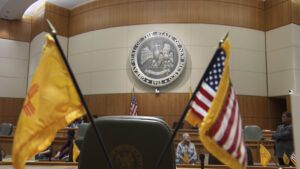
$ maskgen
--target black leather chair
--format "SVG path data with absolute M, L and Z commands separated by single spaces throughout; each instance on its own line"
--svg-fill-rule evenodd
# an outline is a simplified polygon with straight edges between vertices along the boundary
M 96 125 L 100 132 L 103 138 L 104 144 L 106 147 L 115 169 L 153 169 L 155 166 L 163 149 L 171 136 L 171 132 L 167 124 L 163 120 L 154 117 L 138 116 L 108 116 L 97 118 L 95 121 Z M 108 169 L 109 167 L 103 152 L 102 148 L 98 142 L 94 130 L 91 125 L 89 125 L 86 132 L 83 143 L 81 146 L 81 154 L 79 160 L 79 169 Z M 161 162 L 159 169 L 176 169 L 174 146 L 172 143 Z
M 7 135 L 5 136 L 11 135 L 11 134 L 13 130 L 13 125 L 10 123 L 1 123 L 0 126 L 0 135 Z
M 88 127 L 89 123 L 81 123 L 83 124 L 79 124 L 76 135 L 75 140 L 75 142 L 79 149 L 81 149 L 81 146 L 83 142 L 86 131 Z
M 87 128 L 89 124 L 90 123 L 81 123 L 83 124 L 79 124 L 78 127 L 76 134 L 75 141 L 75 143 L 80 151 L 81 147 L 81 146 L 84 140 L 84 138 Z M 73 162 L 73 146 L 75 145 L 71 144 L 70 149 L 68 161 L 71 162 Z M 77 156 L 77 162 L 79 157 L 80 157 L 80 153 L 78 158 Z

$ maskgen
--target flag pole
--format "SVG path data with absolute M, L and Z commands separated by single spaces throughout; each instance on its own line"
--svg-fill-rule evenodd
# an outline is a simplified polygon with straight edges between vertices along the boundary
M 51 34 L 54 39 L 57 46 L 63 59 L 66 66 L 69 72 L 76 89 L 79 95 L 80 99 L 83 104 L 88 116 L 95 131 L 98 141 L 102 147 L 104 153 L 110 167 L 110 169 L 114 169 L 112 162 L 108 154 L 108 152 L 104 145 L 104 143 L 101 135 L 97 127 L 96 126 L 93 118 L 86 103 L 82 93 L 77 82 L 69 64 L 66 58 L 59 42 L 56 36 L 56 31 L 54 27 L 48 19 L 47 18 L 47 22 L 50 30 L 51 30 Z
M 278 167 L 280 169 L 281 169 L 281 168 L 276 161 L 272 155 L 271 154 L 271 158 L 277 168 Z
M 202 83 L 204 79 L 205 75 L 209 73 L 208 69 L 206 69 L 206 70 L 200 81 L 194 91 L 192 96 L 189 100 L 187 106 L 186 106 L 184 111 L 181 116 L 180 119 L 177 124 L 172 135 L 167 144 L 164 148 L 159 158 L 157 163 L 156 164 L 154 169 L 158 169 L 158 167 L 159 167 L 163 157 L 167 151 L 167 150 L 170 146 L 174 139 L 180 126 L 185 118 L 185 117 L 187 113 L 190 108 L 190 105 L 197 92 L 197 91 Z M 228 38 L 229 32 L 227 32 L 224 38 L 220 40 L 218 50 L 214 53 L 217 53 L 221 47 L 221 46 L 225 41 Z M 213 62 L 216 58 L 217 57 L 213 57 L 210 62 L 208 66 L 208 68 L 212 66 L 214 62 Z M 213 55 L 216 56 L 216 54 Z

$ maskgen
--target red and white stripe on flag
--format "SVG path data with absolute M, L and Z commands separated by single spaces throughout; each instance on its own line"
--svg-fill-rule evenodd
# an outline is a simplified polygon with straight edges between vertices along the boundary
M 295 152 L 293 152 L 290 158 L 290 159 L 295 166 L 296 166 L 296 156 Z
M 245 168 L 247 161 L 247 152 L 243 134 L 242 123 L 236 96 L 229 77 L 229 67 L 228 62 L 230 45 L 227 39 L 216 52 L 200 83 L 199 87 L 196 91 L 196 93 L 190 106 L 191 110 L 201 123 L 199 132 L 200 138 L 206 149 L 222 162 L 232 168 Z
M 135 93 L 132 93 L 131 103 L 130 108 L 130 115 L 135 116 L 137 116 L 137 109 L 138 107 L 136 99 Z

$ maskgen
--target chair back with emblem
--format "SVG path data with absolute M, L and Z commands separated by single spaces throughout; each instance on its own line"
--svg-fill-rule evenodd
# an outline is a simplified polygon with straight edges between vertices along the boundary
M 105 145 L 113 164 L 114 169 L 152 169 L 154 168 L 165 145 L 166 145 L 172 134 L 167 124 L 163 120 L 154 117 L 140 116 L 107 116 L 105 117 L 101 117 L 95 120 L 95 123 L 101 134 Z M 101 168 L 105 169 L 109 168 L 101 146 L 97 141 L 96 135 L 91 125 L 89 125 L 87 129 L 81 149 L 81 154 L 79 160 L 79 169 L 97 169 Z M 163 158 L 160 165 L 159 169 L 176 169 L 175 158 L 174 145 L 172 144 Z
M 11 135 L 11 134 L 13 130 L 13 125 L 10 123 L 1 123 L 0 126 L 0 135 L 4 135 L 8 136 Z

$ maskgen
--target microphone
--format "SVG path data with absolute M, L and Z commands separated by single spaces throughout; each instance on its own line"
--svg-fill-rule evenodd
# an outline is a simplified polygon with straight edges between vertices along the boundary
M 202 153 L 200 153 L 199 156 L 200 159 L 201 169 L 204 169 L 204 163 L 205 155 Z

